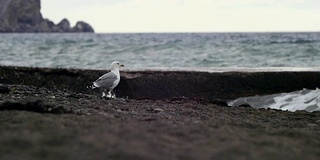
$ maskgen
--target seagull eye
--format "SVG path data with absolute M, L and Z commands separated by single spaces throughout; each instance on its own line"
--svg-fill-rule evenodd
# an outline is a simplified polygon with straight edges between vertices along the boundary
M 121 63 L 116 63 L 119 65 Z

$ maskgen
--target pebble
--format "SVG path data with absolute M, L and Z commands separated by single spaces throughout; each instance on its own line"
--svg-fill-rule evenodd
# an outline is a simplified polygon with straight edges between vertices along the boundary
M 160 108 L 156 108 L 154 109 L 153 110 L 153 111 L 158 112 L 164 112 L 164 110 Z
M 9 93 L 10 91 L 8 87 L 8 86 L 0 84 L 0 93 L 3 94 Z
M 115 116 L 104 112 L 99 112 L 97 113 L 106 117 L 113 118 L 115 118 Z
M 310 123 L 307 125 L 311 127 L 316 127 L 317 125 L 318 124 Z
M 119 113 L 128 114 L 130 112 L 123 110 L 119 109 L 115 110 Z

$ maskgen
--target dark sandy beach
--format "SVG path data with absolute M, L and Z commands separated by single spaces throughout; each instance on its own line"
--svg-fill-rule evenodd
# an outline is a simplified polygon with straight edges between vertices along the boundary
M 258 110 L 246 107 L 232 108 L 209 103 L 202 100 L 186 100 L 182 99 L 164 100 L 106 100 L 97 96 L 73 93 L 67 91 L 51 90 L 35 87 L 14 85 L 9 87 L 10 93 L 1 94 L 0 116 L 1 122 L 0 131 L 1 140 L 0 159 L 160 159 L 275 159 L 317 159 L 320 155 L 320 140 L 319 136 L 320 126 L 320 112 L 309 113 L 302 111 L 293 113 L 282 111 L 262 109 Z
M 121 98 L 114 100 L 101 99 L 99 95 L 72 91 L 65 89 L 50 88 L 33 85 L 17 84 L 1 84 L 0 91 L 0 145 L 0 159 L 126 159 L 179 159 L 184 160 L 195 159 L 320 159 L 320 112 L 308 112 L 302 111 L 290 112 L 267 109 L 255 109 L 247 107 L 230 108 L 224 105 L 223 101 L 216 101 L 200 98 L 187 98 L 183 96 L 163 99 L 145 99 Z M 1 71 L 2 77 L 6 73 Z M 5 78 L 1 77 L 4 83 Z

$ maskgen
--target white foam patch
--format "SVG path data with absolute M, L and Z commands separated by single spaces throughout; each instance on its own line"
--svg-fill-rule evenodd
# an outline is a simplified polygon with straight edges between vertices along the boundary
M 267 108 L 278 109 L 287 111 L 291 111 L 293 112 L 299 110 L 304 110 L 310 112 L 316 111 L 320 111 L 320 91 L 318 88 L 314 90 L 306 89 L 287 93 L 283 93 L 261 96 L 244 97 L 229 101 L 228 100 L 228 105 L 234 107 L 242 105 L 249 105 L 253 107 L 254 108 Z

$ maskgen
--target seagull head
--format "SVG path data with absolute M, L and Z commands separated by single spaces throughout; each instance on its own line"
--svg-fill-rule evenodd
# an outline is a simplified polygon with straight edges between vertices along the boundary
M 111 63 L 111 67 L 112 69 L 115 68 L 119 68 L 124 67 L 124 65 L 119 63 L 118 61 L 115 61 Z

